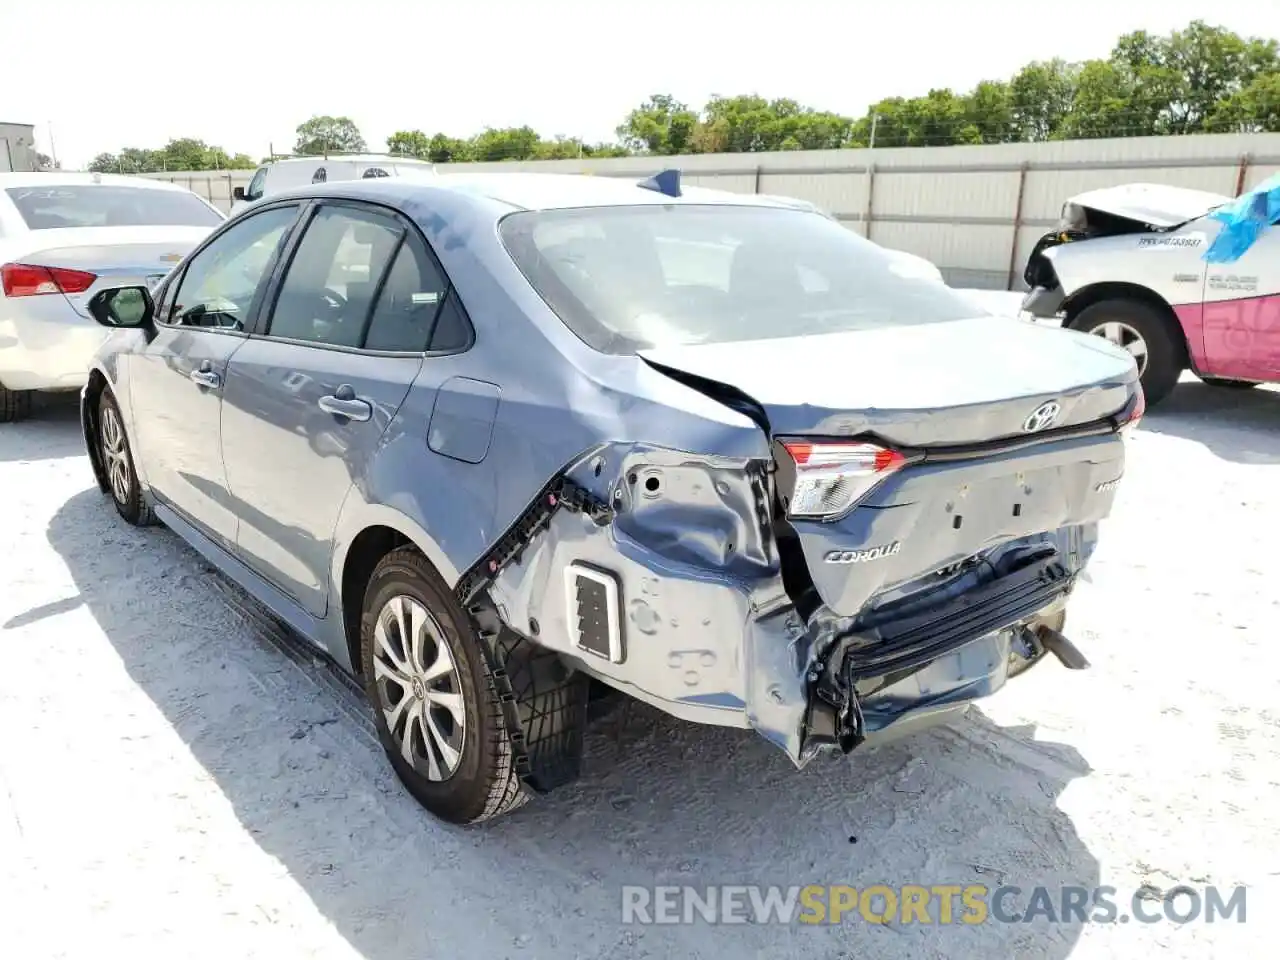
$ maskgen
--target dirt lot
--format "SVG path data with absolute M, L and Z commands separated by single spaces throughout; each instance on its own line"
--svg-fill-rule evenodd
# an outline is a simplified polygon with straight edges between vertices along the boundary
M 423 815 L 393 780 L 351 691 L 288 644 L 173 534 L 126 528 L 92 485 L 71 407 L 0 429 L 1 548 L 0 606 L 0 958 L 259 958 L 602 957 L 1009 957 L 1262 956 L 1280 873 L 1280 656 L 1272 645 L 1280 610 L 1274 542 L 1280 518 L 1280 391 L 1221 391 L 1188 382 L 1137 433 L 1114 516 L 1068 621 L 1068 631 L 1094 663 L 1083 674 L 1043 664 L 957 725 L 795 772 L 783 755 L 748 733 L 694 728 L 639 709 L 594 731 L 584 780 L 485 829 L 449 829 Z M 622 884 L 811 883 L 1113 885 L 1122 904 L 1142 884 L 1153 897 L 1179 884 L 1249 885 L 1246 924 L 1031 924 L 778 926 L 623 926 Z

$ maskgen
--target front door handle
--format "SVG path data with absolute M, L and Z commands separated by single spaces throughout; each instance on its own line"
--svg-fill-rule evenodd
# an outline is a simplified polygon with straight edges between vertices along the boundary
M 369 421 L 372 417 L 372 405 L 368 402 L 357 398 L 352 387 L 348 385 L 341 385 L 334 394 L 320 397 L 317 405 L 324 411 L 332 415 L 355 421 Z
M 199 385 L 213 389 L 220 387 L 222 381 L 220 375 L 212 370 L 204 369 L 199 369 L 190 371 L 189 376 L 191 380 Z

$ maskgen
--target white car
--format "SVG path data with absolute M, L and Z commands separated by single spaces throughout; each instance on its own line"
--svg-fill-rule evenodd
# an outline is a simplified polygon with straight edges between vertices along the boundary
M 1060 228 L 1039 240 L 1023 275 L 1031 289 L 1022 306 L 1033 317 L 1060 318 L 1066 327 L 1102 336 L 1128 350 L 1137 362 L 1148 406 L 1165 398 L 1188 366 L 1207 384 L 1247 388 L 1263 382 L 1280 382 L 1280 177 L 1276 177 L 1237 198 L 1165 185 L 1135 184 L 1092 191 L 1073 197 L 1064 206 Z
M 432 163 L 411 158 L 372 154 L 342 155 L 293 157 L 276 160 L 257 169 L 247 187 L 235 187 L 233 193 L 232 213 L 266 196 L 315 183 L 414 175 L 433 174 L 437 171 Z
M 29 413 L 33 391 L 79 390 L 86 382 L 91 359 L 108 334 L 90 315 L 87 303 L 99 289 L 127 283 L 156 285 L 194 246 L 225 219 L 221 212 L 188 190 L 168 183 L 133 177 L 71 173 L 0 173 L 0 423 L 21 419 Z

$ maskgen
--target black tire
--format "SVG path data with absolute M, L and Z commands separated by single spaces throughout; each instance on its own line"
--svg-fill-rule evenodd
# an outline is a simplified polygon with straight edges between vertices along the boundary
M 1203 376 L 1200 378 L 1203 383 L 1215 387 L 1240 390 L 1250 389 L 1259 385 L 1256 382 L 1225 379 Z
M 148 526 L 157 522 L 139 481 L 122 414 L 110 390 L 104 389 L 100 397 L 96 435 L 98 451 L 107 480 L 107 490 L 120 516 L 127 522 L 135 526 Z M 122 467 L 123 473 L 112 473 Z
M 513 750 L 497 688 L 482 643 L 470 619 L 432 566 L 414 548 L 401 548 L 386 555 L 374 570 L 365 594 L 361 620 L 361 665 L 367 697 L 373 707 L 376 730 L 393 769 L 410 794 L 432 814 L 451 823 L 470 824 L 493 818 L 519 807 L 528 798 L 516 770 Z M 432 779 L 426 757 L 433 749 L 425 743 L 425 726 L 412 717 L 412 705 L 395 718 L 396 733 L 389 729 L 386 710 L 394 713 L 402 698 L 414 697 L 424 713 L 431 709 L 418 690 L 412 692 L 388 680 L 399 689 L 400 696 L 393 699 L 389 688 L 380 686 L 374 660 L 378 619 L 396 598 L 408 598 L 421 606 L 430 618 L 429 628 L 447 645 L 454 671 L 445 681 L 457 685 L 465 715 L 456 764 L 450 772 L 440 766 L 448 760 L 438 750 L 432 754 L 437 773 L 447 773 L 442 779 Z M 401 730 L 411 739 L 410 760 L 404 756 Z
M 1113 299 L 1098 302 L 1087 307 L 1069 322 L 1069 328 L 1091 334 L 1109 322 L 1123 323 L 1137 332 L 1147 345 L 1147 363 L 1140 379 L 1148 409 L 1169 395 L 1186 365 L 1186 348 L 1181 334 L 1159 310 L 1143 301 L 1128 299 Z
M 30 415 L 32 398 L 32 391 L 21 390 L 17 391 L 12 391 L 0 386 L 0 423 L 13 422 L 25 419 Z

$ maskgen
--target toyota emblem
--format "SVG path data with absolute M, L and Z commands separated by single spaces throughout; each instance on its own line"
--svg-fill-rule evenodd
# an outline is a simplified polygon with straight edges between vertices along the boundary
M 1055 401 L 1049 401 L 1036 408 L 1026 419 L 1022 425 L 1022 431 L 1029 433 L 1039 432 L 1050 428 L 1057 420 L 1061 411 L 1061 405 Z

